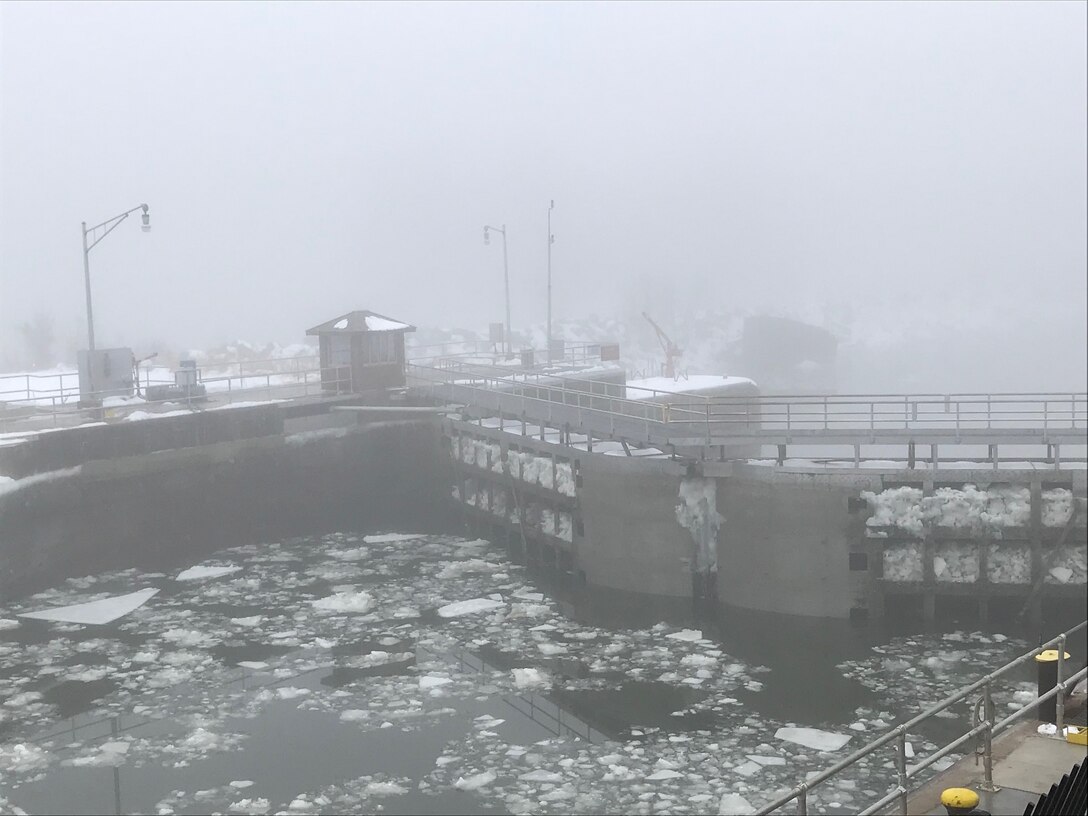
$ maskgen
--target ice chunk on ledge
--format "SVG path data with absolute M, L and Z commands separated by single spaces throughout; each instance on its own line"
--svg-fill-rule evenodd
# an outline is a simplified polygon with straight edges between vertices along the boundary
M 802 745 L 815 750 L 826 751 L 832 751 L 839 750 L 850 741 L 851 736 L 811 728 L 797 727 L 784 727 L 778 729 L 775 734 L 776 738 Z
M 242 568 L 238 566 L 196 566 L 185 570 L 178 574 L 175 579 L 177 581 L 191 581 L 224 576 L 241 570 Z
M 34 612 L 23 613 L 18 617 L 82 624 L 107 624 L 130 613 L 141 606 L 159 591 L 157 588 L 148 588 L 130 594 L 115 596 L 81 604 L 42 610 Z
M 478 598 L 452 603 L 439 608 L 436 613 L 441 617 L 448 618 L 493 610 L 505 606 L 504 602 L 485 598 Z
M 370 535 L 364 536 L 363 541 L 368 544 L 383 543 L 391 543 L 403 541 L 414 540 L 421 538 L 425 534 L 400 534 L 393 533 L 389 534 Z

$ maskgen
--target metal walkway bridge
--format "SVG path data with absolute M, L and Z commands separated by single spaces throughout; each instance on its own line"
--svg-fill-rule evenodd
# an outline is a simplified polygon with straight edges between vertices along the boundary
M 938 445 L 979 445 L 989 447 L 989 458 L 996 458 L 998 445 L 1045 446 L 1052 461 L 1060 456 L 1060 447 L 1088 445 L 1088 393 L 905 394 L 761 396 L 705 396 L 671 393 L 636 387 L 571 372 L 539 370 L 521 371 L 448 359 L 408 366 L 408 385 L 415 393 L 462 407 L 471 417 L 490 416 L 575 431 L 592 439 L 613 439 L 673 452 L 699 450 L 706 460 L 737 446 L 770 445 L 864 445 L 929 446 L 934 459 Z

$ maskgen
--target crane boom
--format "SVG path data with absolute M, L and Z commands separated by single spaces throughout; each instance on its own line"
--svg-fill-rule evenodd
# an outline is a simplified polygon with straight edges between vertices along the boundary
M 649 315 L 649 314 L 643 311 L 642 315 L 650 324 L 656 332 L 657 338 L 663 349 L 665 356 L 665 363 L 664 370 L 665 376 L 675 380 L 676 376 L 675 360 L 681 356 L 682 351 Z

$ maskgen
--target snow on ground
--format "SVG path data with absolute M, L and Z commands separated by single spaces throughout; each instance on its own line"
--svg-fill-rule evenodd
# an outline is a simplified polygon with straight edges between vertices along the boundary
M 858 708 L 848 719 L 784 722 L 762 713 L 751 696 L 773 672 L 727 654 L 707 632 L 663 623 L 640 629 L 607 629 L 569 618 L 493 545 L 449 536 L 332 534 L 230 549 L 215 556 L 243 569 L 210 581 L 180 583 L 132 570 L 74 579 L 24 601 L 0 603 L 0 619 L 11 620 L 44 606 L 71 605 L 93 591 L 113 595 L 134 584 L 161 581 L 170 589 L 103 629 L 43 620 L 0 632 L 0 764 L 8 805 L 34 812 L 38 786 L 62 790 L 79 768 L 122 766 L 131 779 L 145 768 L 190 769 L 192 784 L 169 785 L 155 800 L 130 807 L 153 812 L 376 812 L 380 803 L 399 795 L 434 797 L 437 812 L 454 792 L 472 798 L 473 805 L 521 813 L 617 812 L 690 814 L 753 809 L 836 759 L 836 755 L 774 737 L 782 729 L 806 729 L 869 740 L 964 682 L 966 668 L 995 664 L 1022 645 L 972 633 L 950 642 L 932 636 L 877 646 L 869 658 L 843 665 L 843 672 L 878 692 L 878 708 Z M 432 739 L 434 765 L 401 777 L 372 772 L 278 795 L 257 775 L 229 764 L 260 739 L 256 723 L 285 713 L 318 720 L 355 754 L 380 753 L 386 739 Z M 888 757 L 877 757 L 811 792 L 814 813 L 836 802 L 853 810 L 886 791 Z M 87 690 L 79 723 L 122 714 L 127 724 L 123 738 L 71 728 L 56 707 L 61 682 Z M 664 708 L 655 716 L 638 707 L 607 732 L 587 732 L 585 719 L 627 693 Z M 519 710 L 551 711 L 584 700 L 563 712 L 559 735 L 533 723 Z M 935 750 L 924 733 L 910 735 L 918 760 Z M 206 760 L 227 769 L 201 787 Z M 451 608 L 469 613 L 444 618 L 438 610 Z

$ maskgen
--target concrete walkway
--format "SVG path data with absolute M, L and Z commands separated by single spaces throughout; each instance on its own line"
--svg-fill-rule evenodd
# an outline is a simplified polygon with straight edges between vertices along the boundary
M 1063 739 L 1037 734 L 1039 723 L 1031 718 L 1014 726 L 993 741 L 993 778 L 998 791 L 990 792 L 979 789 L 984 773 L 980 756 L 977 765 L 974 754 L 969 754 L 914 793 L 908 800 L 908 814 L 946 814 L 940 803 L 940 792 L 950 787 L 968 787 L 978 792 L 981 800 L 979 808 L 993 814 L 1022 814 L 1028 803 L 1034 802 L 1076 764 L 1085 760 L 1088 753 L 1086 746 L 1073 744 Z M 1084 695 L 1079 700 L 1071 697 L 1069 704 L 1070 714 L 1085 706 Z

